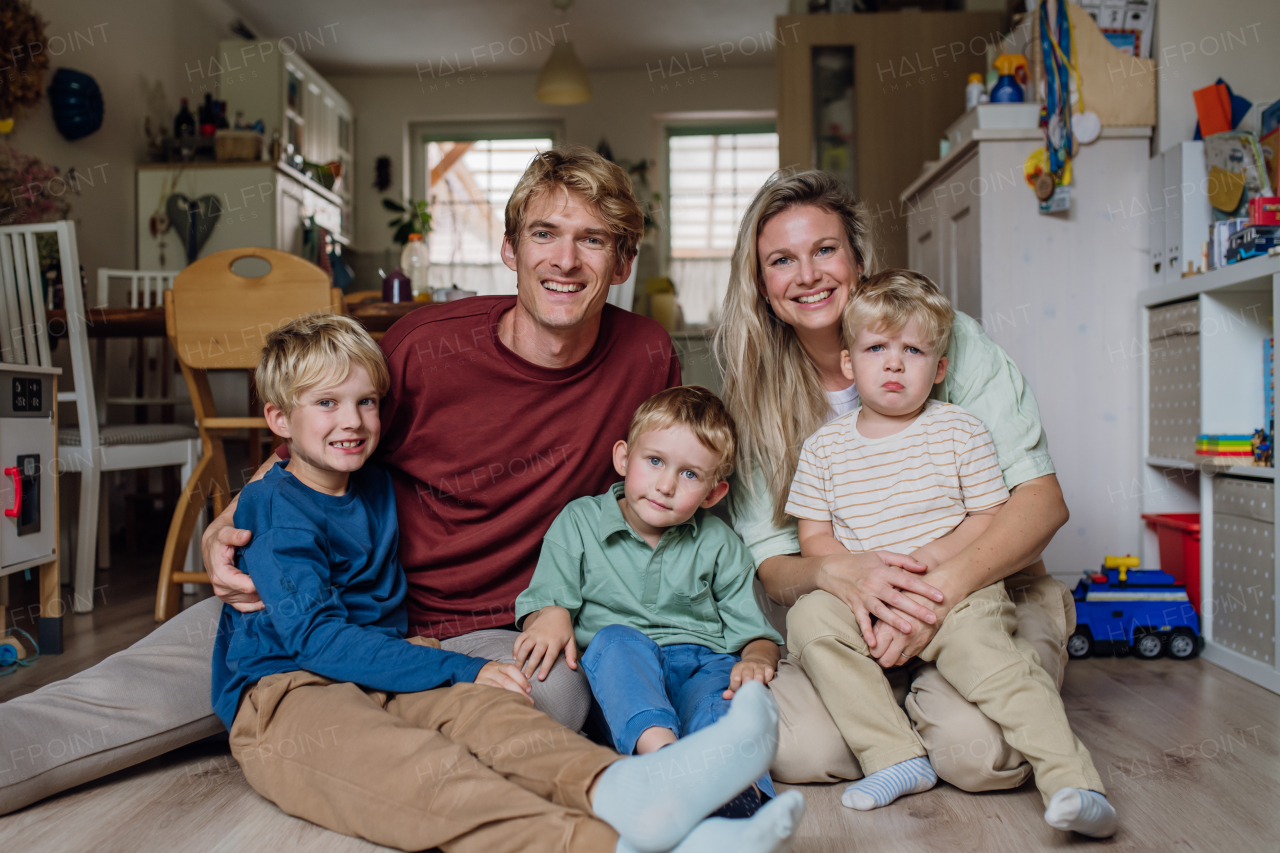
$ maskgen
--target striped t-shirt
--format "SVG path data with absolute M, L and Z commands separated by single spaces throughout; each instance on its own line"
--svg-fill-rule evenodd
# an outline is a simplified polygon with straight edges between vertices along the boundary
M 906 554 L 951 532 L 969 513 L 997 506 L 1009 498 L 990 435 L 981 420 L 958 406 L 930 399 L 919 417 L 902 431 L 881 439 L 864 438 L 857 429 L 858 410 L 827 423 L 805 441 L 785 512 L 800 519 L 831 522 L 838 541 L 851 551 L 889 550 Z

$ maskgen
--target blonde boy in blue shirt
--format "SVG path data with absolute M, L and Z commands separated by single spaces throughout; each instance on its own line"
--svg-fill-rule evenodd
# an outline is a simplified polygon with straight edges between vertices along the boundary
M 747 681 L 770 682 L 776 670 L 782 638 L 766 621 L 753 595 L 754 564 L 744 544 L 728 526 L 707 511 L 726 494 L 736 448 L 736 428 L 720 400 L 704 387 L 686 386 L 665 390 L 647 401 L 634 415 L 627 439 L 614 445 L 614 467 L 625 479 L 603 495 L 571 501 L 549 529 L 529 588 L 516 599 L 516 624 L 524 630 L 514 643 L 514 658 L 528 676 L 544 677 L 563 649 L 569 666 L 576 669 L 579 648 L 584 668 L 616 749 L 624 755 L 649 753 L 716 722 L 728 709 L 731 696 Z M 759 808 L 759 794 L 752 787 L 720 814 L 744 816 Z M 766 773 L 757 784 L 770 797 L 773 789 Z

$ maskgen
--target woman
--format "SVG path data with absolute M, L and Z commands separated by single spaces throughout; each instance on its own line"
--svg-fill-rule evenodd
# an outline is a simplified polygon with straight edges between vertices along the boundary
M 938 675 L 935 665 L 912 660 L 930 641 L 955 603 L 1003 577 L 1018 610 L 1018 633 L 1035 647 L 1045 668 L 1060 686 L 1075 615 L 1067 587 L 1047 575 L 1039 554 L 1068 518 L 1033 395 L 1014 364 L 972 318 L 957 312 L 948 357 L 948 375 L 932 396 L 964 407 L 982 419 L 993 436 L 1002 473 L 1012 494 L 985 534 L 968 549 L 922 578 L 923 567 L 904 556 L 879 552 L 808 558 L 799 556 L 796 522 L 782 513 L 803 440 L 825 422 L 858 407 L 857 391 L 840 372 L 841 318 L 853 287 L 877 266 L 867 211 L 833 175 L 811 171 L 775 174 L 757 194 L 740 225 L 730 282 L 714 347 L 725 378 L 723 396 L 740 429 L 740 458 L 728 505 L 734 526 L 753 552 L 762 586 L 774 601 L 786 605 L 819 588 L 842 600 L 852 612 L 848 625 L 831 629 L 828 640 L 844 631 L 861 631 L 876 658 L 888 669 L 900 697 L 909 688 L 905 706 L 940 778 L 970 792 L 1018 787 L 1032 772 L 1022 756 L 1005 742 L 999 728 Z M 801 668 L 785 659 L 772 686 L 782 712 L 775 778 L 794 783 L 858 778 L 863 774 Z

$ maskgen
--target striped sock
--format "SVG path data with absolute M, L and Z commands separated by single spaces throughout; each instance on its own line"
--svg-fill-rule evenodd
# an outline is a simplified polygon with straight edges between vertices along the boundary
M 887 806 L 900 796 L 927 791 L 937 783 L 937 776 L 927 757 L 917 757 L 885 768 L 849 785 L 840 799 L 845 806 L 864 811 Z
M 1051 798 L 1044 816 L 1048 824 L 1061 830 L 1072 831 L 1091 837 L 1100 838 L 1111 837 L 1118 828 L 1118 818 L 1114 809 L 1103 794 L 1090 790 L 1074 788 L 1065 788 L 1056 792 Z

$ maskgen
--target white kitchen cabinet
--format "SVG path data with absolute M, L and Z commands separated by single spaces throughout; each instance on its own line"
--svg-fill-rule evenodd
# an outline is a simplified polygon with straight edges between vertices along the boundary
M 321 164 L 337 161 L 342 164 L 344 179 L 335 189 L 349 209 L 354 152 L 352 127 L 354 112 L 344 97 L 304 60 L 304 51 L 261 50 L 258 43 L 228 39 L 220 43 L 219 52 L 222 59 L 219 97 L 227 102 L 231 120 L 241 111 L 246 122 L 263 119 L 268 143 L 278 131 L 287 157 L 289 145 L 308 161 Z
M 202 211 L 215 211 L 218 219 L 209 238 L 199 251 L 201 257 L 226 249 L 253 246 L 272 248 L 296 254 L 301 253 L 303 221 L 309 217 L 344 241 L 350 227 L 343 198 L 324 190 L 289 168 L 268 163 L 242 163 L 152 164 L 137 167 L 137 268 L 145 270 L 182 270 L 187 264 L 182 242 L 174 229 L 153 238 L 149 223 L 154 212 L 164 211 L 169 194 L 177 193 L 199 203 Z
M 958 309 L 979 320 L 990 337 L 1010 354 L 1035 394 L 1057 473 L 1072 517 L 1043 554 L 1049 570 L 1073 586 L 1082 571 L 1099 566 L 1105 555 L 1139 552 L 1141 457 L 1139 448 L 1141 364 L 1137 350 L 1139 315 L 1134 297 L 1147 282 L 1149 224 L 1131 219 L 1132 201 L 1146 196 L 1150 128 L 1106 128 L 1098 142 L 1082 147 L 1075 161 L 1072 205 L 1067 212 L 1041 216 L 1035 196 L 1023 177 L 1023 161 L 1044 142 L 1041 130 L 1012 128 L 976 129 L 902 192 L 897 217 L 880 217 L 881 230 L 907 223 L 909 265 L 934 280 Z

